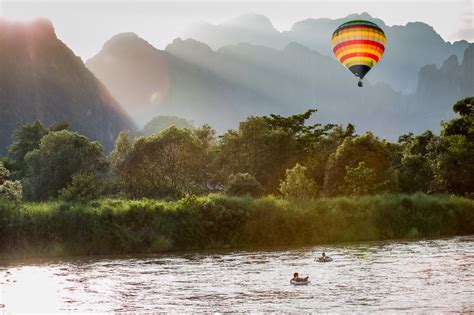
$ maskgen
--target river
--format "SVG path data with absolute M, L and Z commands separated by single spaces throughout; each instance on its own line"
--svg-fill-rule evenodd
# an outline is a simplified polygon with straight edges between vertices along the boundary
M 129 311 L 214 312 L 298 312 L 302 311 L 323 312 L 474 312 L 474 236 L 431 240 L 377 242 L 264 250 L 184 253 L 148 256 L 78 257 L 37 261 L 7 262 L 0 263 L 0 313 L 35 312 L 125 312 Z M 306 286 L 294 286 L 288 283 L 294 271 L 310 276 L 311 283 Z M 333 262 L 319 263 L 313 261 L 323 250 L 333 257 Z

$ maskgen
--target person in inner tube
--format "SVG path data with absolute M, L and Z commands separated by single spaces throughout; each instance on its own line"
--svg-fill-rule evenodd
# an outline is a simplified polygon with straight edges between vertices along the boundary
M 299 277 L 299 273 L 296 272 L 293 274 L 293 278 L 290 280 L 298 282 L 303 282 L 308 280 L 309 276 L 304 277 L 306 278 Z
M 329 257 L 328 255 L 327 257 L 324 251 L 321 256 L 321 257 L 318 258 L 319 261 L 324 261 L 330 258 Z

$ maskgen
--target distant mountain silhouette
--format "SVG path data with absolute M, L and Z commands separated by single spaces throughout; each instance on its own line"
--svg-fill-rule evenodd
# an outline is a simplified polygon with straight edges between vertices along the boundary
M 107 82 L 107 86 L 112 94 L 119 99 L 125 110 L 137 120 L 143 124 L 151 119 L 154 112 L 154 107 L 169 92 L 170 79 L 168 65 L 166 58 L 166 53 L 156 49 L 150 44 L 133 33 L 124 33 L 115 36 L 105 43 L 101 52 L 91 59 L 87 61 L 86 65 L 102 82 Z
M 370 130 L 381 136 L 394 140 L 402 133 L 412 131 L 439 130 L 439 122 L 450 114 L 453 100 L 474 94 L 473 86 L 465 83 L 474 73 L 471 62 L 471 46 L 466 52 L 462 66 L 452 64 L 456 74 L 460 71 L 465 77 L 456 81 L 452 88 L 460 92 L 434 101 L 422 95 L 432 95 L 438 87 L 430 82 L 422 70 L 418 79 L 420 92 L 406 96 L 392 89 L 387 83 L 367 84 L 362 89 L 356 86 L 357 80 L 333 58 L 325 56 L 296 43 L 290 43 L 281 50 L 243 43 L 224 47 L 215 51 L 205 44 L 192 39 L 176 39 L 164 51 L 156 49 L 134 35 L 122 34 L 113 37 L 114 46 L 106 43 L 103 50 L 87 62 L 87 66 L 113 91 L 127 90 L 127 96 L 118 99 L 128 107 L 140 107 L 143 100 L 148 117 L 159 115 L 175 115 L 196 121 L 196 125 L 208 123 L 222 132 L 229 128 L 236 128 L 238 122 L 251 115 L 266 115 L 270 113 L 292 114 L 316 107 L 319 111 L 315 118 L 322 123 L 355 123 L 359 131 Z M 150 92 L 159 90 L 160 97 L 150 106 Z M 146 69 L 151 73 L 157 71 L 156 78 L 145 77 L 138 69 Z M 454 56 L 447 61 L 450 68 Z M 433 75 L 443 77 L 444 73 Z M 433 110 L 432 105 L 439 109 Z
M 204 22 L 195 23 L 188 28 L 185 37 L 189 37 L 205 43 L 215 50 L 228 45 L 232 45 L 240 43 L 247 43 L 265 46 L 273 48 L 282 49 L 288 42 L 284 40 L 280 33 L 266 16 L 251 13 L 242 15 L 218 25 L 215 25 Z
M 148 116 L 175 115 L 193 120 L 198 124 L 209 123 L 221 132 L 236 127 L 238 122 L 251 115 L 259 115 L 272 113 L 289 114 L 306 110 L 311 107 L 316 107 L 320 110 L 318 120 L 324 122 L 356 123 L 360 128 L 376 130 L 381 135 L 391 136 L 400 130 L 400 122 L 397 118 L 401 96 L 386 84 L 368 85 L 363 89 L 357 88 L 355 78 L 331 58 L 324 56 L 296 43 L 289 44 L 284 50 L 246 44 L 225 47 L 216 52 L 203 43 L 192 40 L 177 39 L 163 51 L 153 48 L 154 56 L 149 58 L 138 58 L 138 53 L 143 48 L 135 47 L 136 55 L 121 56 L 121 52 L 137 41 L 126 34 L 114 37 L 114 41 L 120 39 L 123 48 L 117 46 L 115 51 L 104 50 L 87 62 L 87 66 L 113 91 L 122 89 L 126 87 L 130 98 L 132 94 L 137 99 L 148 99 L 151 87 L 144 97 L 141 93 L 143 86 L 151 86 L 155 88 L 160 84 L 158 80 L 144 80 L 142 75 L 136 71 L 131 71 L 117 77 L 117 67 L 129 69 L 131 64 L 139 63 L 138 69 L 151 68 L 155 58 L 161 58 L 160 63 L 167 63 L 169 88 Z M 115 65 L 109 69 L 103 64 L 103 60 L 115 60 Z M 152 49 L 144 40 L 139 44 Z M 141 106 L 138 102 L 126 106 Z M 380 119 L 373 119 L 372 112 Z M 125 104 L 125 99 L 118 99 Z
M 40 19 L 29 22 L 15 22 L 0 18 L 0 154 L 5 152 L 6 147 L 11 143 L 11 136 L 18 123 L 26 123 L 38 119 L 47 124 L 65 121 L 70 122 L 72 129 L 100 141 L 108 150 L 112 147 L 118 132 L 124 129 L 134 129 L 133 123 L 118 103 L 109 93 L 106 87 L 86 68 L 80 58 L 76 56 L 66 45 L 57 38 L 53 26 L 48 20 Z
M 351 19 L 363 19 L 375 22 L 383 29 L 387 37 L 386 51 L 380 64 L 375 67 L 367 76 L 367 80 L 374 82 L 387 82 L 396 90 L 406 93 L 414 92 L 416 88 L 417 76 L 419 69 L 426 64 L 441 64 L 448 56 L 455 54 L 461 61 L 464 50 L 468 45 L 468 41 L 461 41 L 453 43 L 445 42 L 437 32 L 429 25 L 419 22 L 409 23 L 404 26 L 387 26 L 382 20 L 371 17 L 367 12 L 360 14 L 353 14 L 341 19 L 330 19 L 326 18 L 308 19 L 295 23 L 289 31 L 280 32 L 274 28 L 270 21 L 264 16 L 256 14 L 249 14 L 235 18 L 229 22 L 218 25 L 203 23 L 195 24 L 190 27 L 185 36 L 204 42 L 215 50 L 228 45 L 234 45 L 240 43 L 247 43 L 266 46 L 282 50 L 289 42 L 297 42 L 324 55 L 333 57 L 330 44 L 330 39 L 334 30 L 341 24 Z M 249 29 L 248 24 L 254 25 Z
M 453 55 L 446 59 L 440 68 L 433 64 L 424 66 L 420 71 L 417 89 L 412 103 L 419 105 L 411 107 L 419 114 L 412 116 L 423 122 L 423 117 L 436 116 L 445 119 L 450 119 L 453 115 L 451 108 L 447 108 L 445 104 L 452 104 L 461 98 L 474 95 L 474 44 L 470 44 L 468 48 L 466 49 L 461 63 L 460 64 L 457 56 Z
M 87 67 L 101 79 L 127 109 L 140 114 L 132 116 L 142 125 L 154 116 L 161 115 L 176 115 L 190 120 L 194 120 L 199 124 L 210 122 L 214 127 L 224 130 L 235 124 L 238 118 L 244 118 L 257 112 L 245 110 L 243 104 L 251 104 L 251 109 L 257 104 L 263 107 L 269 108 L 269 99 L 240 85 L 236 84 L 228 78 L 221 77 L 209 70 L 202 64 L 195 64 L 169 52 L 156 49 L 146 42 L 135 35 L 125 33 L 117 35 L 105 44 L 103 49 L 86 63 Z M 202 59 L 213 58 L 215 53 L 207 45 L 193 41 L 191 49 L 193 55 L 198 56 Z M 174 42 L 179 48 L 179 40 Z M 232 106 L 238 102 L 240 106 Z M 143 73 L 149 73 L 148 77 Z

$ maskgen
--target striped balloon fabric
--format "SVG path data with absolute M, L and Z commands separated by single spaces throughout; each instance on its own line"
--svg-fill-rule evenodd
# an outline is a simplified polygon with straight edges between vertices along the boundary
M 332 38 L 332 43 L 333 51 L 337 59 L 355 75 L 361 79 L 367 74 L 370 70 L 381 58 L 385 50 L 386 38 L 382 29 L 376 24 L 372 22 L 364 20 L 353 20 L 340 25 L 334 32 Z M 359 86 L 362 86 L 360 81 Z

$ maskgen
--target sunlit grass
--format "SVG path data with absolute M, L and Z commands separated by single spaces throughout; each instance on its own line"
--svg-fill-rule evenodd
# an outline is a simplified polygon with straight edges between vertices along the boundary
M 433 237 L 474 233 L 474 201 L 456 196 L 416 194 L 410 195 L 392 194 L 358 197 L 344 197 L 299 201 L 290 201 L 271 196 L 256 198 L 212 194 L 207 196 L 189 197 L 176 201 L 142 199 L 138 200 L 102 199 L 85 204 L 54 201 L 39 203 L 17 203 L 0 201 L 0 255 L 43 256 L 124 253 L 148 253 L 172 250 L 284 245 L 377 240 L 400 238 Z

